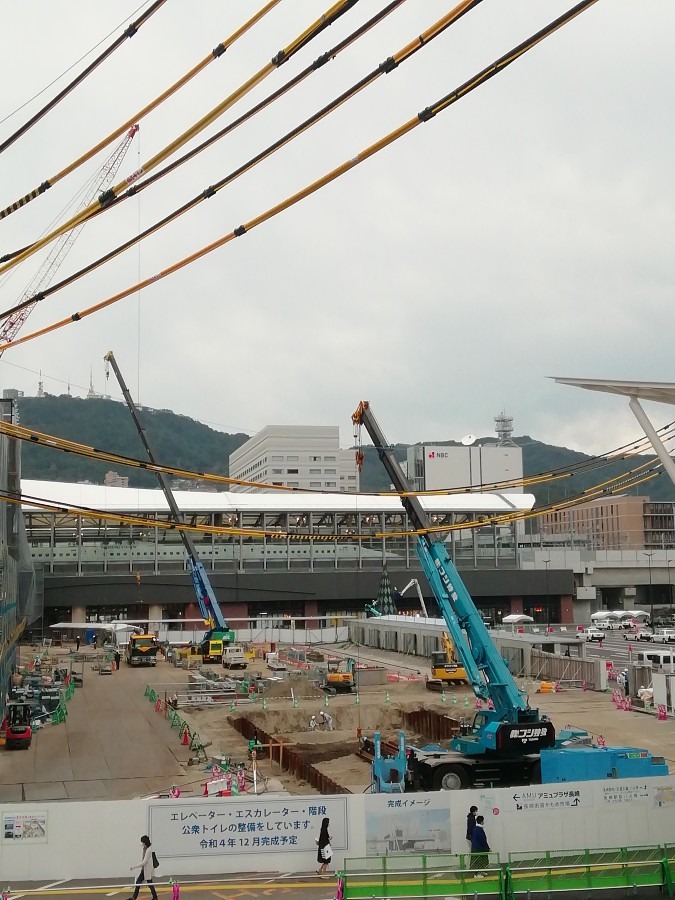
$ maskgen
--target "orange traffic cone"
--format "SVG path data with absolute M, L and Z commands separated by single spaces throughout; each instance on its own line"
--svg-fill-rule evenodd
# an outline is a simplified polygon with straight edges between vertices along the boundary
M 189 745 L 189 738 L 188 729 L 186 725 L 183 730 L 181 743 L 184 747 Z

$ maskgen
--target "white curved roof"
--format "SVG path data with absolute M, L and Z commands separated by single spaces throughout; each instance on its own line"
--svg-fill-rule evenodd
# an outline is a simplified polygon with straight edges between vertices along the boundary
M 189 491 L 173 491 L 179 509 L 184 513 L 211 512 L 235 513 L 272 512 L 398 512 L 401 508 L 401 500 L 395 496 L 370 496 L 346 493 L 300 493 L 285 491 L 245 493 Z M 104 511 L 144 513 L 169 511 L 166 499 L 160 489 L 130 488 L 74 483 L 22 480 L 23 510 L 27 511 L 40 508 L 30 498 L 38 499 L 65 506 L 80 506 Z M 534 494 L 518 493 L 462 493 L 452 495 L 420 497 L 423 507 L 430 513 L 465 512 L 471 514 L 508 513 L 531 510 L 535 501 Z

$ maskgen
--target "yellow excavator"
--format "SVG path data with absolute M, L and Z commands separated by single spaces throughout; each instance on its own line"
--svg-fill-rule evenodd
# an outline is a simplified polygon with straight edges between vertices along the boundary
M 465 669 L 457 660 L 454 646 L 447 631 L 441 634 L 441 650 L 433 652 L 431 656 L 431 663 L 432 677 L 427 682 L 427 689 L 435 691 L 443 690 L 447 685 L 468 684 L 468 677 Z
M 327 663 L 327 669 L 323 686 L 324 692 L 333 694 L 341 692 L 346 693 L 352 692 L 355 686 L 355 677 L 354 673 L 355 665 L 353 659 L 348 658 L 346 661 L 336 660 L 329 660 Z

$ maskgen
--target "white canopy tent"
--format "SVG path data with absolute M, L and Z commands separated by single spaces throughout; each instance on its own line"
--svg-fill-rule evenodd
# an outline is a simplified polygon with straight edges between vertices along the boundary
M 504 624 L 522 624 L 533 623 L 534 619 L 528 615 L 522 614 L 511 614 L 503 617 L 502 622 Z
M 591 614 L 591 621 L 607 621 L 618 620 L 619 616 L 616 612 L 606 611 L 601 611 Z

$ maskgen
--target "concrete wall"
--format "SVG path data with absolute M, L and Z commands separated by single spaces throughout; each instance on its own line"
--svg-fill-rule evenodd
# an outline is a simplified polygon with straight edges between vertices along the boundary
M 189 798 L 154 800 L 30 803 L 1 806 L 0 867 L 5 884 L 23 880 L 84 879 L 126 876 L 140 857 L 140 835 L 149 833 L 161 864 L 157 874 L 158 882 L 174 877 L 238 872 L 313 871 L 316 867 L 315 839 L 322 816 L 330 817 L 336 869 L 346 858 L 392 851 L 423 852 L 429 850 L 466 851 L 465 824 L 468 807 L 475 803 L 486 820 L 486 831 L 492 848 L 505 856 L 510 851 L 619 847 L 675 842 L 675 777 L 635 780 L 613 780 L 486 790 L 395 795 L 293 796 L 252 798 Z M 8 818 L 16 814 L 46 823 L 44 838 L 14 840 L 6 839 Z

